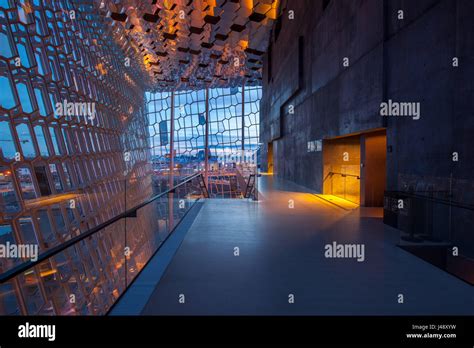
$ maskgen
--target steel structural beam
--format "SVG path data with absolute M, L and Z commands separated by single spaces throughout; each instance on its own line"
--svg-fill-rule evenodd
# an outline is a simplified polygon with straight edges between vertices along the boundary
M 207 86 L 205 96 L 205 111 L 206 115 L 205 132 L 205 176 L 204 174 L 206 188 L 208 188 L 208 181 L 209 159 L 209 89 Z

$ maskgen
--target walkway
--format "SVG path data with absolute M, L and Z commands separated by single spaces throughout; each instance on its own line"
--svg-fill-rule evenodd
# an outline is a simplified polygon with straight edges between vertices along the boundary
M 260 202 L 241 200 L 208 200 L 203 206 L 190 228 L 175 255 L 142 311 L 146 315 L 368 315 L 372 314 L 395 315 L 424 315 L 443 314 L 472 315 L 474 311 L 474 288 L 395 246 L 399 236 L 398 231 L 382 223 L 380 210 L 367 208 L 346 211 L 320 199 L 293 184 L 270 177 L 262 177 L 259 186 L 264 199 Z M 325 244 L 340 243 L 365 244 L 365 261 L 359 262 L 355 259 L 325 258 Z M 404 294 L 404 304 L 398 303 L 398 294 Z M 288 303 L 289 294 L 294 294 L 294 304 Z M 239 256 L 234 256 L 234 247 L 239 247 Z M 180 293 L 184 295 L 184 303 L 179 302 Z

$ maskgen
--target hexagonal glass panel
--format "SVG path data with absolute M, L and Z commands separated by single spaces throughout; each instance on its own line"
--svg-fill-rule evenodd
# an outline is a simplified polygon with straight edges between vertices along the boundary
M 17 133 L 20 143 L 23 154 L 26 158 L 32 158 L 36 157 L 36 152 L 30 132 L 29 127 L 25 124 L 20 124 L 16 126 L 16 129 Z
M 0 91 L 1 89 L 0 98 L 0 106 L 6 109 L 10 109 L 14 107 L 16 104 L 14 97 L 13 91 L 12 90 L 12 86 L 9 79 L 8 78 L 4 76 L 0 76 Z
M 17 151 L 12 135 L 9 123 L 5 121 L 0 121 L 0 150 L 3 158 L 7 160 L 11 160 L 15 158 Z

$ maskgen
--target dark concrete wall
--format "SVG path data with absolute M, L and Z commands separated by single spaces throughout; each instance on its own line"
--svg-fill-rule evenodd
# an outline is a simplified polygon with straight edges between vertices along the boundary
M 274 174 L 322 192 L 323 169 L 322 152 L 307 152 L 308 141 L 344 135 L 382 127 L 387 127 L 387 179 L 386 186 L 388 190 L 453 190 L 452 200 L 474 205 L 474 82 L 474 0 L 331 0 L 323 12 L 323 0 L 289 0 L 282 2 L 282 17 L 281 30 L 275 42 L 275 28 L 270 50 L 265 59 L 263 84 L 264 90 L 261 106 L 261 141 L 263 145 L 263 169 L 265 169 L 266 144 L 274 140 Z M 384 118 L 380 116 L 380 102 L 389 100 L 421 103 L 421 119 L 397 117 Z M 461 232 L 458 239 L 468 243 L 474 249 L 473 238 Z M 456 210 L 461 217 L 457 224 L 467 223 L 464 215 L 473 214 Z M 452 57 L 459 57 L 459 67 L 452 67 Z M 459 152 L 459 162 L 454 162 L 451 156 L 454 151 Z M 398 10 L 404 10 L 404 20 L 397 19 Z M 343 67 L 343 57 L 349 57 L 349 67 Z M 295 20 L 288 19 L 290 9 L 294 11 Z M 294 106 L 294 114 L 289 113 L 290 104 Z

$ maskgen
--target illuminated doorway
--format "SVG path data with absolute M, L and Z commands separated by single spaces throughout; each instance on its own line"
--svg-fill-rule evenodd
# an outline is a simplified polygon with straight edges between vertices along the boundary
M 267 170 L 268 174 L 273 174 L 274 169 L 273 154 L 273 142 L 269 142 L 268 144 L 267 159 Z
M 346 200 L 359 205 L 360 203 L 360 165 L 361 161 L 360 150 L 360 135 L 324 140 L 323 149 L 323 191 L 324 195 L 332 195 Z
M 386 181 L 386 133 L 385 129 L 376 129 L 378 130 L 369 131 L 352 135 L 324 140 L 323 149 L 323 195 L 330 195 L 343 199 L 358 205 L 369 207 L 382 207 Z

